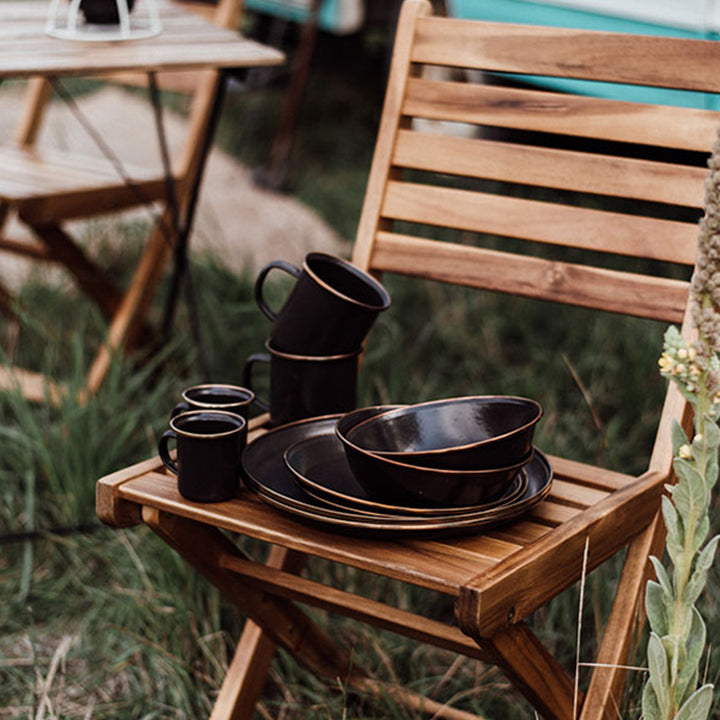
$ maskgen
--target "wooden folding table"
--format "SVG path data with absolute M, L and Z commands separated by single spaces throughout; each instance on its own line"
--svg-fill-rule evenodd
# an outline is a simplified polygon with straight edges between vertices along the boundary
M 69 270 L 83 291 L 101 307 L 110 324 L 107 340 L 90 369 L 87 386 L 94 393 L 107 369 L 111 352 L 117 350 L 138 326 L 168 257 L 168 232 L 156 232 L 147 244 L 129 285 L 123 292 L 110 283 L 62 228 L 63 221 L 124 208 L 147 201 L 162 201 L 166 205 L 164 225 L 172 227 L 172 240 L 182 253 L 190 228 L 207 152 L 210 146 L 227 76 L 236 69 L 280 64 L 285 60 L 282 52 L 241 36 L 235 28 L 238 0 L 223 0 L 218 9 L 218 24 L 184 7 L 182 3 L 159 2 L 161 33 L 151 38 L 110 41 L 63 39 L 47 34 L 48 2 L 0 2 L 0 80 L 11 78 L 55 79 L 69 76 L 114 77 L 124 73 L 143 74 L 154 80 L 155 74 L 170 71 L 212 71 L 198 87 L 193 108 L 207 108 L 191 115 L 187 143 L 178 159 L 169 157 L 157 103 L 156 122 L 163 167 L 158 169 L 135 168 L 123 174 L 122 158 L 107 158 L 105 162 L 63 156 L 61 160 L 35 152 L 31 138 L 36 137 L 43 98 L 34 99 L 20 125 L 18 145 L 2 149 L 0 168 L 0 226 L 10 208 L 17 207 L 22 220 L 30 226 L 41 242 L 25 244 L 0 236 L 0 248 L 38 259 L 59 262 Z M 0 386 L 19 384 L 26 396 L 40 401 L 45 395 L 45 378 L 14 367 L 0 374 Z M 47 92 L 48 83 L 39 84 L 38 96 Z

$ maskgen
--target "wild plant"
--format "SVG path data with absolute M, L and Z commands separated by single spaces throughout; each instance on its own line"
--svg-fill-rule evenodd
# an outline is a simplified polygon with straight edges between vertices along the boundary
M 664 351 L 659 361 L 661 374 L 674 382 L 693 409 L 693 425 L 691 438 L 677 421 L 673 429 L 674 471 L 678 482 L 667 487 L 668 495 L 662 498 L 662 512 L 666 529 L 666 552 L 672 567 L 668 570 L 657 557 L 652 558 L 657 580 L 648 581 L 645 602 L 651 632 L 647 647 L 649 676 L 643 691 L 642 708 L 645 720 L 704 720 L 710 712 L 713 696 L 713 685 L 704 683 L 698 688 L 701 660 L 705 649 L 706 625 L 695 604 L 705 588 L 720 536 L 707 540 L 710 527 L 709 511 L 712 491 L 718 476 L 718 450 L 720 446 L 720 430 L 717 424 L 720 417 L 720 189 L 720 141 L 718 137 L 709 162 L 709 174 L 706 181 L 705 212 L 700 223 L 697 260 L 690 291 L 694 338 L 684 338 L 676 327 L 669 327 L 664 338 Z

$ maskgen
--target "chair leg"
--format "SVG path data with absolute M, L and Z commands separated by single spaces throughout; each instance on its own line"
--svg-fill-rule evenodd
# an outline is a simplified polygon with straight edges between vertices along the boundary
M 267 678 L 269 668 L 276 651 L 277 645 L 264 631 L 260 625 L 248 618 L 220 692 L 213 708 L 210 720 L 250 720 Z M 274 545 L 266 565 L 291 572 L 298 572 L 304 563 L 305 556 Z
M 487 648 L 493 656 L 492 660 L 504 673 L 512 683 L 530 702 L 546 720 L 574 720 L 574 684 L 564 669 L 539 641 L 525 623 L 518 623 L 509 626 L 491 638 L 481 638 L 483 648 Z
M 653 521 L 629 546 L 610 617 L 608 621 L 582 709 L 580 720 L 616 720 L 621 717 L 620 711 L 626 673 L 626 666 L 637 637 L 635 627 L 641 627 L 644 616 L 644 589 L 653 569 L 648 560 L 649 556 L 662 554 L 665 532 L 663 521 L 659 513 Z
M 349 655 L 335 644 L 313 621 L 294 604 L 263 592 L 222 567 L 223 557 L 241 555 L 239 549 L 217 529 L 194 521 L 166 514 L 151 508 L 143 508 L 143 521 L 191 565 L 202 574 L 245 614 L 263 628 L 269 638 L 286 649 L 304 666 L 316 675 L 334 680 L 339 677 L 345 680 L 353 675 L 362 674 L 353 664 Z

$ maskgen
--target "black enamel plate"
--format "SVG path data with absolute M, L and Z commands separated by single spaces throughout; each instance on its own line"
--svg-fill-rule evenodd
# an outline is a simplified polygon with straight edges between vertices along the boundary
M 305 439 L 327 433 L 337 420 L 337 415 L 301 421 L 272 430 L 250 443 L 243 453 L 243 467 L 245 483 L 266 502 L 300 519 L 332 529 L 355 533 L 389 536 L 418 533 L 461 533 L 505 522 L 526 512 L 549 493 L 552 480 L 552 471 L 544 455 L 537 450 L 534 458 L 526 467 L 527 487 L 516 499 L 490 509 L 436 516 L 376 515 L 339 510 L 305 492 L 295 481 L 295 477 L 285 463 L 283 455 L 291 445 Z
M 525 475 L 519 471 L 504 492 L 493 500 L 483 504 L 457 507 L 418 507 L 385 503 L 374 500 L 357 480 L 350 467 L 342 443 L 332 430 L 296 442 L 285 451 L 285 462 L 303 489 L 311 495 L 333 505 L 359 512 L 397 515 L 444 516 L 467 514 L 489 509 L 514 501 L 524 489 Z

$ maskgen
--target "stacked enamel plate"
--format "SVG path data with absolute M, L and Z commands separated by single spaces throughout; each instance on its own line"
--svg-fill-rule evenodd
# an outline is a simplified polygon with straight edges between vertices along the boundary
M 365 535 L 388 536 L 415 534 L 460 534 L 503 523 L 526 512 L 549 493 L 553 473 L 545 456 L 533 445 L 534 430 L 543 410 L 535 400 L 509 396 L 472 396 L 405 406 L 378 406 L 359 409 L 346 414 L 307 419 L 271 430 L 248 445 L 243 456 L 244 482 L 266 502 L 298 518 L 331 529 Z

